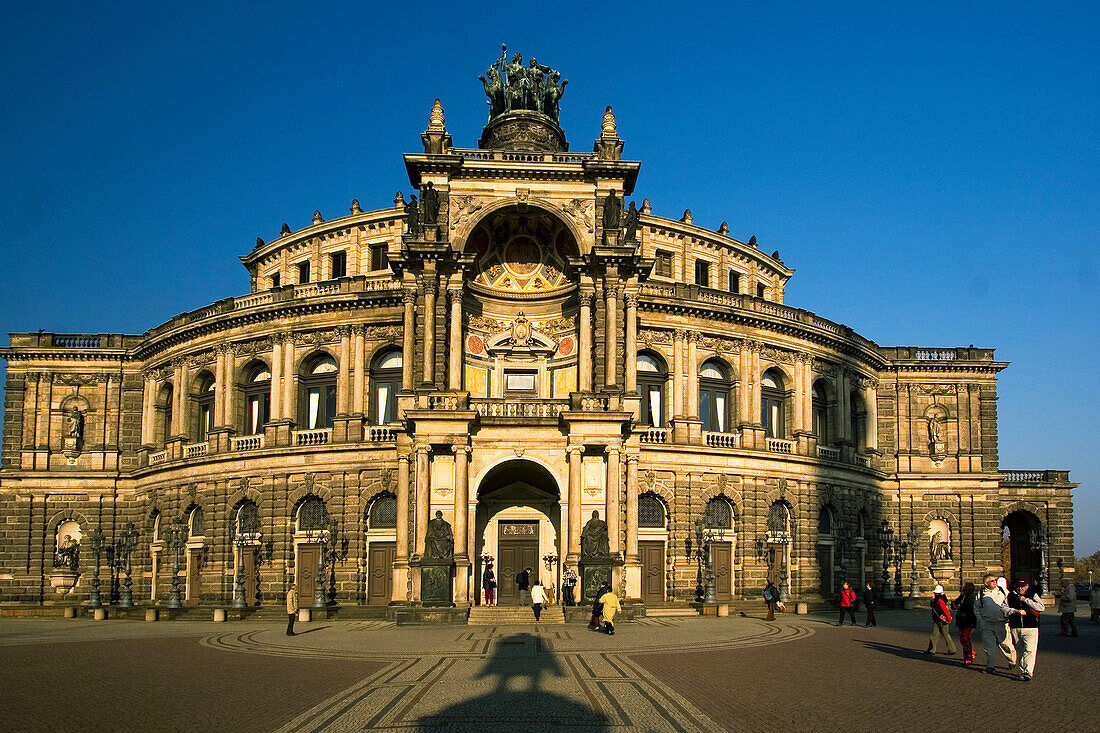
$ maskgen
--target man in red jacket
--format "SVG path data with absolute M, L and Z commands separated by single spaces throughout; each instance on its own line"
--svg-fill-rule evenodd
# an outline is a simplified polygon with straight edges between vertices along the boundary
M 856 625 L 856 621 L 853 607 L 856 600 L 856 595 L 847 582 L 844 582 L 840 597 L 840 613 L 837 625 L 842 627 L 846 611 L 850 618 L 852 626 Z

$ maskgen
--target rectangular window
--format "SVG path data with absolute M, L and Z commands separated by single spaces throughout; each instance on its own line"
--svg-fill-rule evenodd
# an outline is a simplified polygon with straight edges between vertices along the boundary
M 310 262 L 307 260 L 297 264 L 298 274 L 298 284 L 306 284 L 310 282 Z
M 276 288 L 280 287 L 280 274 L 277 272 L 271 274 L 270 278 L 271 288 Z
M 505 396 L 528 397 L 537 397 L 537 373 L 533 371 L 505 371 Z
M 765 286 L 762 284 L 757 284 L 757 297 L 763 299 L 765 296 Z
M 388 249 L 386 243 L 378 243 L 370 245 L 370 263 L 372 271 L 379 271 L 388 269 Z
M 331 254 L 331 279 L 342 278 L 346 276 L 346 251 L 340 251 Z
M 766 437 L 778 438 L 784 436 L 784 431 L 782 411 L 783 404 L 780 400 L 765 397 L 762 399 L 761 408 L 761 422 L 765 430 Z
M 713 430 L 711 422 L 711 394 L 710 390 L 700 390 L 699 399 L 699 417 L 702 424 L 702 429 L 709 431 Z
M 658 385 L 648 385 L 648 418 L 650 426 L 659 427 L 663 426 L 662 413 L 662 388 Z
M 697 259 L 695 262 L 695 284 L 704 287 L 709 287 L 709 268 L 710 264 L 707 260 Z
M 248 422 L 246 434 L 253 435 L 259 434 L 263 431 L 263 427 L 270 419 L 270 398 L 268 393 L 264 393 L 259 395 L 253 395 L 249 397 L 248 406 Z
M 740 274 L 735 271 L 731 271 L 729 275 L 729 293 L 740 293 Z
M 655 257 L 654 274 L 663 277 L 672 277 L 672 254 L 664 251 L 657 251 Z
M 715 397 L 715 424 L 718 432 L 726 432 L 726 415 L 727 411 L 726 404 L 727 395 L 721 392 L 716 392 Z

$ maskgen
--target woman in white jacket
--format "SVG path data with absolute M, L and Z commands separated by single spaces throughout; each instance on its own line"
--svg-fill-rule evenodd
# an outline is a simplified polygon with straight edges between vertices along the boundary
M 530 591 L 535 620 L 539 621 L 542 608 L 547 600 L 546 592 L 540 580 L 536 579 Z

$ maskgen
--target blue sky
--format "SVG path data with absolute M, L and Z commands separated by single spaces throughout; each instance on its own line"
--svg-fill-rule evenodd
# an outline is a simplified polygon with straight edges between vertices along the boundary
M 614 105 L 627 157 L 643 161 L 636 197 L 650 197 L 654 213 L 675 218 L 691 207 L 695 223 L 751 236 L 796 270 L 786 301 L 848 325 L 882 345 L 997 347 L 997 358 L 1013 362 L 999 379 L 1000 456 L 1002 468 L 1067 468 L 1081 485 L 1074 496 L 1078 555 L 1100 550 L 1100 466 L 1096 392 L 1100 165 L 1100 12 L 1095 4 L 925 4 L 896 8 L 882 4 L 735 4 L 705 10 L 664 4 L 515 4 L 473 11 L 454 4 L 292 4 L 18 3 L 8 1 L 0 29 L 0 76 L 6 100 L 0 111 L 0 207 L 6 265 L 0 269 L 0 330 L 139 333 L 179 313 L 249 289 L 238 259 L 259 237 L 275 237 L 284 219 L 295 229 L 307 225 L 314 208 L 329 218 L 345 214 L 353 197 L 367 209 L 390 205 L 395 190 L 409 188 L 400 153 L 417 150 L 433 98 L 441 97 L 455 145 L 474 147 L 487 111 L 477 76 L 498 55 L 500 43 L 562 71 L 569 81 L 560 119 L 574 149 L 591 150 L 605 105 Z

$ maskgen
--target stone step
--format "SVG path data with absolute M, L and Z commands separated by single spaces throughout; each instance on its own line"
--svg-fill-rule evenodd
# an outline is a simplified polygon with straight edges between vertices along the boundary
M 530 607 L 490 607 L 478 606 L 470 609 L 468 624 L 473 625 L 489 625 L 530 624 L 535 623 L 533 611 Z M 564 615 L 561 606 L 553 606 L 543 610 L 539 623 L 548 624 L 565 624 Z
M 651 607 L 646 609 L 646 617 L 673 617 L 698 616 L 699 612 L 693 607 L 688 606 L 684 607 L 676 607 L 654 608 Z

